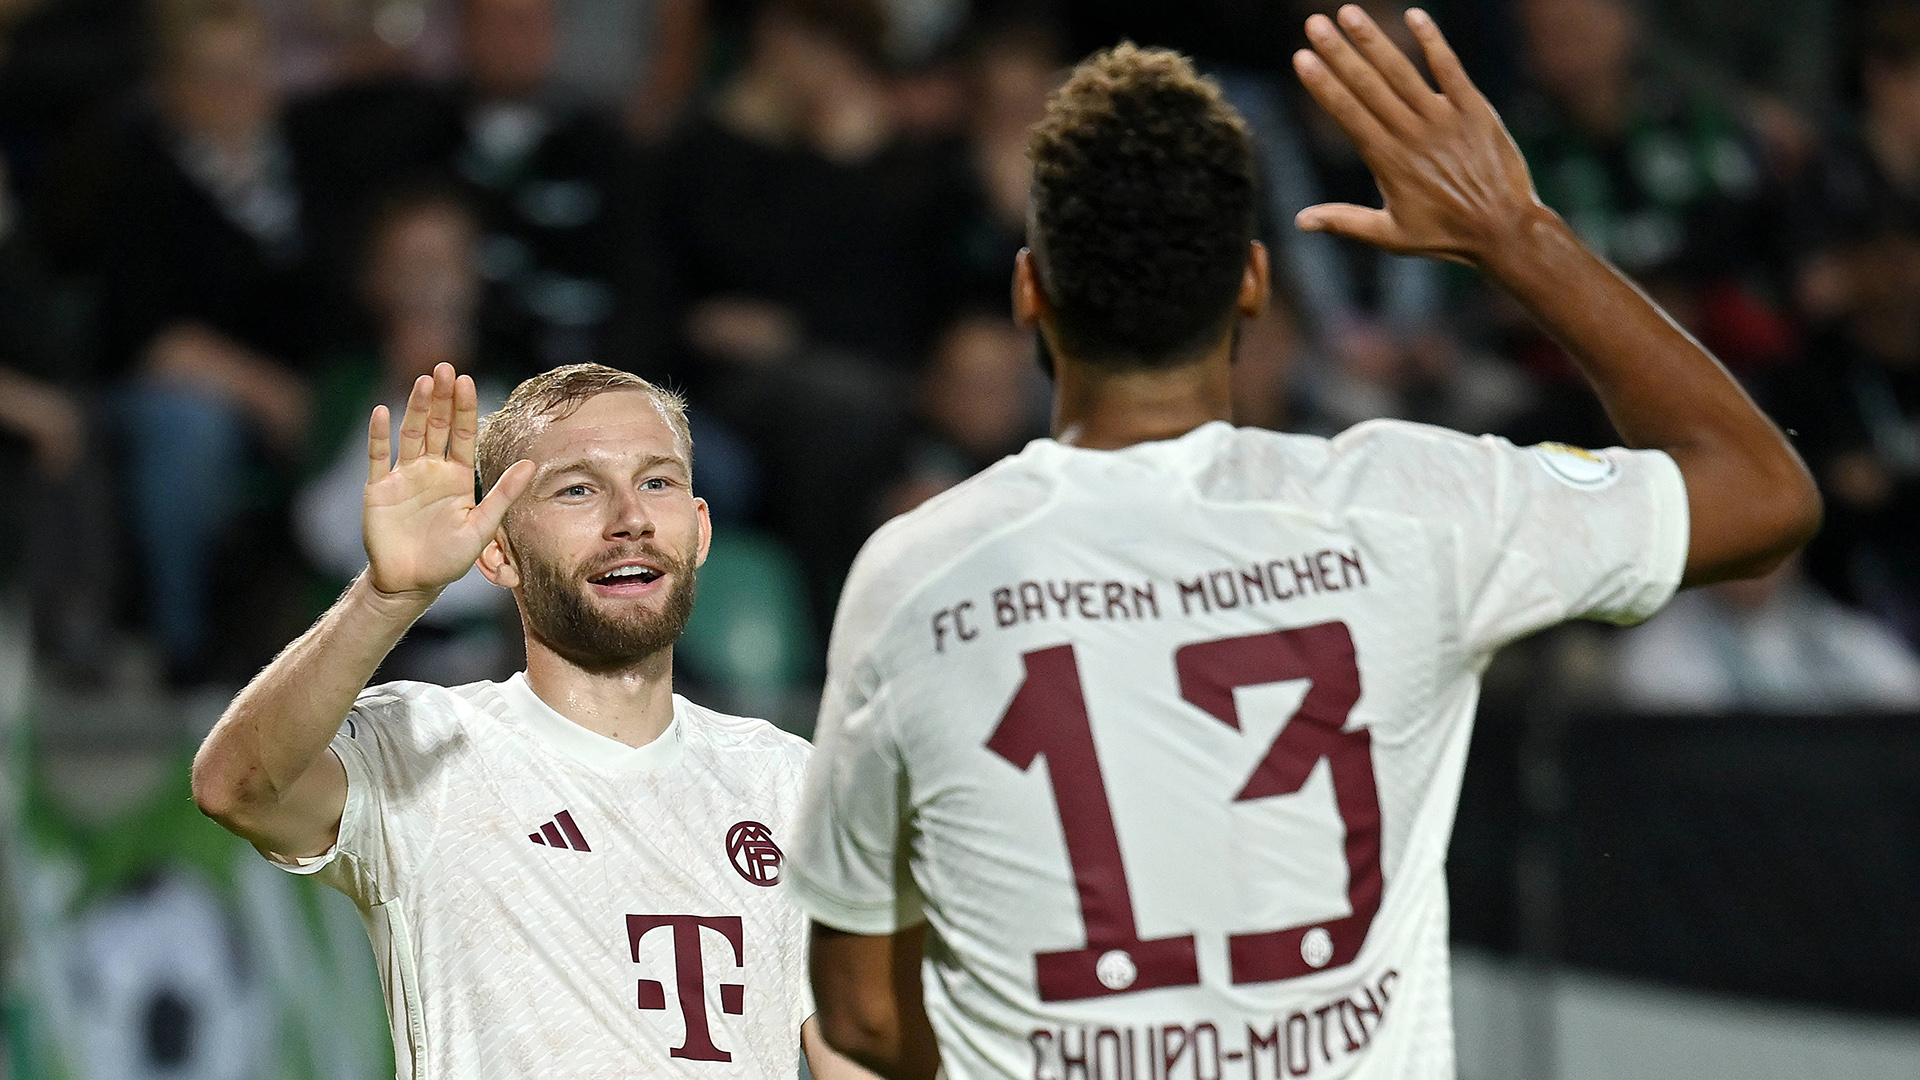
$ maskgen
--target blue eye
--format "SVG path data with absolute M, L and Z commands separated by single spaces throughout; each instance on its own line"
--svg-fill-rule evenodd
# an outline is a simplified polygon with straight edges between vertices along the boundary
M 558 493 L 563 496 L 580 496 L 588 493 L 588 489 L 586 485 L 582 484 L 574 484 L 563 489 Z
M 665 490 L 668 486 L 668 481 L 663 478 L 657 477 L 653 477 L 643 481 L 642 487 L 647 490 L 656 491 Z

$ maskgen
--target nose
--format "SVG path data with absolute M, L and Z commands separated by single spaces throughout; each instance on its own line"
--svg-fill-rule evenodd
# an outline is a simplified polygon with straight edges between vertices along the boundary
M 610 540 L 627 540 L 651 538 L 656 531 L 645 501 L 635 489 L 620 489 L 615 495 L 604 536 Z

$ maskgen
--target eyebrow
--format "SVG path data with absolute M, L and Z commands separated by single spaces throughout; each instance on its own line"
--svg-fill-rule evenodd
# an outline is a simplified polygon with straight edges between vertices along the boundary
M 546 467 L 538 474 L 536 482 L 544 482 L 565 474 L 578 472 L 591 474 L 602 471 L 601 466 L 592 460 L 581 458 L 562 465 Z M 654 454 L 642 460 L 636 471 L 643 472 L 652 470 L 662 465 L 671 465 L 679 467 L 682 472 L 687 471 L 684 462 L 674 455 Z

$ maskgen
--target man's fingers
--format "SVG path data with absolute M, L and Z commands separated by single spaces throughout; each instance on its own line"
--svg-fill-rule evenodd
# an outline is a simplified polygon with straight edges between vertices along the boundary
M 1307 33 L 1314 52 L 1331 72 L 1334 79 L 1345 87 L 1358 103 L 1389 129 L 1404 134 L 1416 132 L 1423 121 L 1390 85 L 1370 60 L 1360 54 L 1335 24 L 1325 16 L 1316 14 L 1307 20 Z
M 1295 53 L 1293 59 L 1296 73 L 1316 101 L 1330 114 L 1352 141 L 1364 160 L 1372 164 L 1376 157 L 1399 142 L 1329 69 L 1322 59 L 1314 51 L 1302 49 Z
M 433 373 L 433 391 L 429 412 L 425 448 L 427 456 L 437 459 L 445 456 L 448 447 L 453 419 L 455 393 L 457 382 L 453 366 L 445 362 L 435 365 Z
M 479 421 L 479 411 L 476 386 L 470 376 L 462 375 L 457 378 L 454 392 L 451 437 L 448 452 L 450 460 L 471 468 L 474 464 Z
M 434 386 L 433 377 L 423 375 L 415 380 L 408 399 L 406 411 L 403 417 L 398 448 L 398 460 L 400 464 L 405 464 L 422 456 L 426 451 L 426 436 Z
M 490 536 L 500 525 L 511 506 L 527 491 L 536 472 L 536 465 L 531 461 L 523 459 L 510 466 L 475 509 L 471 519 L 485 536 Z
M 1439 117 L 1446 105 L 1428 84 L 1409 58 L 1401 50 L 1359 6 L 1348 3 L 1338 11 L 1339 23 L 1356 49 L 1380 74 L 1391 89 L 1412 111 L 1429 120 Z
M 375 483 L 391 470 L 391 422 L 389 410 L 386 405 L 377 405 L 372 412 L 368 433 L 368 484 Z
M 1325 232 L 1347 237 L 1389 250 L 1396 250 L 1404 246 L 1398 228 L 1388 211 L 1341 203 L 1328 203 L 1307 207 L 1296 215 L 1296 225 L 1304 231 Z
M 1407 24 L 1419 43 L 1432 73 L 1441 90 L 1452 103 L 1463 112 L 1491 111 L 1491 107 L 1469 78 L 1460 62 L 1431 16 L 1421 8 L 1410 8 L 1406 13 Z

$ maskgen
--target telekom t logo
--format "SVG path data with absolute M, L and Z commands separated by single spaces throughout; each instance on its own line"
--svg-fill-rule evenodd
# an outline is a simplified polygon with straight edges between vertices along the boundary
M 744 966 L 743 925 L 741 916 L 631 915 L 626 916 L 633 961 L 638 964 L 641 940 L 649 933 L 661 927 L 672 927 L 677 991 L 685 1026 L 684 1044 L 669 1051 L 672 1058 L 708 1061 L 731 1062 L 731 1054 L 714 1046 L 709 1028 L 705 994 L 705 976 L 701 946 L 701 928 L 718 932 L 731 944 L 737 968 Z M 665 1010 L 664 984 L 654 979 L 641 979 L 638 984 L 638 1007 L 643 1010 Z M 744 983 L 720 983 L 718 988 L 722 1012 L 738 1016 L 744 1012 Z

